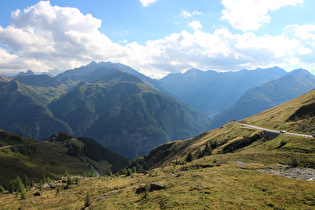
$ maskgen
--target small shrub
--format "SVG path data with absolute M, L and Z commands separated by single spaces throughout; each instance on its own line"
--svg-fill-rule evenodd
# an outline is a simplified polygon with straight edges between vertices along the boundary
M 281 147 L 285 146 L 288 142 L 287 140 L 281 140 L 280 144 L 280 148 Z
M 291 165 L 293 167 L 298 167 L 300 165 L 300 161 L 298 156 L 294 153 L 293 152 L 290 156 L 289 161 L 289 165 Z

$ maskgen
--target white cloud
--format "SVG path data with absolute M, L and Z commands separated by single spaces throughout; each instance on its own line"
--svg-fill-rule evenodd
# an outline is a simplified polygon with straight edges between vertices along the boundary
M 158 0 L 140 0 L 140 4 L 141 2 L 142 6 L 147 7 L 151 4 L 156 2 Z
M 293 6 L 303 3 L 303 0 L 222 0 L 222 3 L 225 8 L 222 12 L 222 16 L 221 19 L 226 20 L 235 28 L 244 31 L 256 30 L 265 24 L 269 23 L 271 21 L 271 17 L 268 15 L 269 11 L 273 11 L 288 5 Z
M 195 30 L 200 30 L 202 27 L 201 23 L 198 21 L 193 21 L 189 23 L 189 27 L 193 28 Z
M 203 12 L 195 11 L 192 13 L 187 12 L 189 11 L 183 10 L 182 10 L 180 16 L 180 17 L 189 18 L 195 15 L 201 15 L 202 13 Z
M 60 69 L 71 68 L 83 64 L 94 59 L 102 59 L 115 57 L 121 53 L 122 46 L 111 42 L 109 38 L 98 30 L 101 25 L 101 20 L 94 18 L 91 14 L 83 15 L 77 8 L 67 8 L 55 6 L 51 6 L 49 1 L 40 1 L 39 3 L 23 11 L 18 11 L 12 12 L 11 17 L 10 25 L 5 28 L 0 27 L 0 44 L 6 47 L 9 54 L 18 56 L 19 60 L 36 60 L 36 66 L 34 62 L 29 62 L 23 67 L 39 72 L 47 71 L 51 69 Z
M 113 42 L 98 30 L 101 25 L 101 20 L 95 18 L 90 15 L 83 15 L 78 9 L 51 6 L 49 2 L 43 1 L 26 10 L 13 12 L 11 18 L 11 24 L 5 28 L 0 27 L 0 72 L 4 73 L 24 71 L 30 69 L 36 72 L 64 70 L 85 65 L 93 60 L 118 62 L 128 65 L 145 74 L 154 77 L 159 77 L 170 72 L 180 72 L 191 67 L 203 69 L 224 70 L 237 70 L 245 68 L 268 67 L 276 65 L 284 67 L 289 65 L 294 66 L 307 67 L 315 71 L 315 25 L 292 25 L 285 27 L 279 36 L 257 36 L 253 33 L 233 34 L 226 28 L 220 28 L 211 33 L 202 32 L 200 22 L 194 21 L 188 24 L 195 29 L 194 33 L 190 33 L 184 30 L 179 33 L 174 33 L 161 39 L 148 41 L 142 45 L 134 42 L 121 45 Z

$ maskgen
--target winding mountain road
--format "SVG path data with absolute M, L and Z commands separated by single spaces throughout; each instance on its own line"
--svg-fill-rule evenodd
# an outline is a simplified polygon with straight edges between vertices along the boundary
M 276 130 L 264 128 L 256 126 L 246 124 L 242 123 L 234 122 L 237 124 L 242 125 L 242 126 L 251 128 L 260 130 L 264 130 L 272 133 L 276 133 L 278 134 L 281 132 L 278 130 Z M 280 134 L 291 135 L 297 136 L 308 137 L 313 138 L 312 135 L 298 134 L 297 133 L 285 132 L 286 133 L 282 133 Z

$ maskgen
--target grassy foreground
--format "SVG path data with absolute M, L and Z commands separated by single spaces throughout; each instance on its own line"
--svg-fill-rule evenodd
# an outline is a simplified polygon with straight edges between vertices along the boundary
M 240 168 L 234 163 L 228 162 L 220 164 L 213 162 L 213 157 L 209 156 L 200 160 L 196 160 L 185 165 L 177 165 L 167 166 L 149 171 L 147 175 L 134 173 L 132 176 L 107 177 L 95 178 L 81 178 L 79 185 L 72 185 L 68 190 L 61 190 L 58 194 L 56 189 L 44 189 L 41 196 L 34 196 L 34 193 L 39 191 L 38 187 L 26 193 L 26 199 L 21 199 L 21 195 L 7 194 L 0 195 L 0 209 L 82 209 L 86 203 L 87 191 L 90 195 L 90 208 L 97 209 L 119 209 L 123 208 L 130 209 L 161 209 L 165 208 L 180 209 L 200 209 L 204 208 L 209 209 L 259 209 L 263 208 L 278 209 L 312 209 L 315 205 L 315 181 L 296 180 L 281 176 L 261 173 L 253 169 L 270 167 L 266 165 L 257 165 Z M 148 186 L 152 183 L 157 183 L 163 187 L 163 189 L 150 191 Z M 136 192 L 140 185 L 145 187 L 146 191 L 137 194 Z

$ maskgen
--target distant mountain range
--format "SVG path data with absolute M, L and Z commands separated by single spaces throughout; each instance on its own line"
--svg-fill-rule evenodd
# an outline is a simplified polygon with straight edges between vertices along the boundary
M 165 90 L 196 110 L 210 115 L 222 113 L 222 112 L 230 107 L 250 89 L 261 85 L 268 81 L 279 78 L 287 73 L 285 70 L 277 67 L 272 67 L 274 68 L 250 70 L 244 70 L 233 72 L 221 72 L 219 73 L 215 71 L 203 71 L 196 69 L 189 70 L 183 74 L 179 73 L 175 74 L 171 74 L 159 80 L 159 83 Z
M 210 128 L 210 121 L 208 116 L 190 109 L 182 103 L 164 94 L 153 88 L 139 78 L 125 71 L 117 65 L 109 62 L 93 63 L 77 69 L 67 71 L 53 78 L 46 75 L 39 75 L 17 76 L 8 81 L 1 82 L 0 107 L 5 112 L 1 112 L 0 128 L 12 132 L 35 138 L 46 138 L 57 132 L 67 132 L 76 136 L 84 136 L 93 138 L 103 146 L 126 157 L 131 158 L 147 153 L 153 148 L 168 141 L 189 138 Z
M 253 88 L 249 90 L 231 107 L 216 118 L 212 124 L 212 128 L 216 128 L 225 124 L 231 120 L 240 120 L 251 116 L 258 113 L 276 106 L 293 99 L 315 88 L 315 76 L 305 70 L 301 69 L 297 69 L 281 77 L 281 78 L 270 81 L 258 87 Z
M 47 75 L 35 75 L 29 72 L 12 77 L 0 76 L 0 129 L 30 137 L 42 139 L 59 132 L 66 132 L 75 136 L 85 136 L 94 139 L 103 146 L 128 158 L 132 158 L 145 154 L 158 145 L 171 141 L 190 138 L 206 130 L 219 126 L 233 119 L 241 119 L 289 100 L 315 88 L 315 76 L 304 70 L 298 70 L 288 73 L 284 70 L 277 67 L 272 68 L 219 73 L 214 71 L 203 71 L 196 69 L 192 69 L 182 74 L 171 74 L 160 80 L 152 79 L 123 64 L 116 64 L 109 62 L 93 62 L 85 66 L 64 72 L 54 77 Z

